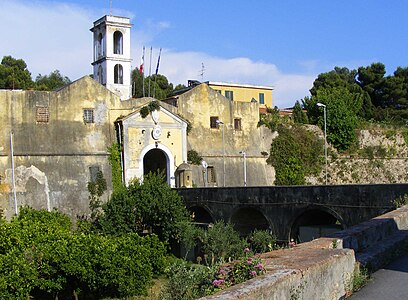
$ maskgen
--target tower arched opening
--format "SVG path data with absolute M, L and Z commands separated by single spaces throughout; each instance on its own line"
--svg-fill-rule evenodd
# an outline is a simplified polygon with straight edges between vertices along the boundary
M 122 32 L 118 31 L 115 31 L 113 35 L 114 42 L 113 47 L 114 45 L 114 54 L 123 54 L 123 36 Z
M 117 84 L 123 84 L 123 69 L 122 65 L 118 64 L 117 63 L 114 67 L 114 83 Z

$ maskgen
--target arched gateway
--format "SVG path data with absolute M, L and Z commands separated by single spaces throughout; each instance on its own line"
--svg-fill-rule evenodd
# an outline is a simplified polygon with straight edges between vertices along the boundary
M 150 112 L 147 116 L 140 113 L 141 108 L 148 107 L 153 100 L 149 98 L 140 99 L 141 103 L 138 110 L 126 116 L 119 118 L 116 122 L 116 127 L 118 135 L 118 142 L 122 147 L 122 165 L 124 182 L 127 184 L 134 178 L 138 178 L 142 180 L 144 176 L 150 172 L 163 172 L 167 182 L 171 187 L 175 187 L 175 172 L 176 168 L 187 160 L 187 142 L 186 133 L 187 123 L 182 119 L 165 108 L 161 106 Z

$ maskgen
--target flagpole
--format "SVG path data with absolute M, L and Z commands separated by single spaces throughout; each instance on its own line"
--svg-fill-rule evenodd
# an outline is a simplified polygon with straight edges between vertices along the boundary
M 149 80 L 148 93 L 148 97 L 150 97 L 151 96 L 150 91 L 151 76 L 151 72 L 152 56 L 152 48 L 151 46 L 150 53 L 150 59 L 149 74 Z
M 157 64 L 156 69 L 155 76 L 156 74 L 155 78 L 155 82 L 154 80 L 155 85 L 154 86 L 154 90 L 153 97 L 155 97 L 156 86 L 156 82 L 158 73 L 160 60 L 162 48 L 160 48 L 159 53 Z
M 145 50 L 145 46 L 143 46 L 142 64 L 142 79 L 143 93 L 143 97 L 145 97 L 145 89 L 144 74 L 144 62 Z

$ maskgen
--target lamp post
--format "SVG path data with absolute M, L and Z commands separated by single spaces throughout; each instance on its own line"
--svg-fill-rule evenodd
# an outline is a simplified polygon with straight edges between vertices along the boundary
M 325 184 L 327 185 L 328 168 L 327 151 L 327 138 L 326 121 L 326 105 L 321 103 L 319 103 L 315 104 L 319 107 L 323 107 L 324 113 L 324 143 L 325 161 Z
M 216 122 L 218 125 L 222 125 L 222 137 L 223 153 L 223 187 L 225 187 L 225 172 L 226 174 L 225 169 L 225 148 L 224 131 L 224 122 L 220 121 L 221 120 L 216 120 Z
M 245 151 L 242 151 L 238 152 L 242 155 L 243 155 L 244 172 L 244 186 L 245 188 L 247 184 L 246 169 L 246 153 Z

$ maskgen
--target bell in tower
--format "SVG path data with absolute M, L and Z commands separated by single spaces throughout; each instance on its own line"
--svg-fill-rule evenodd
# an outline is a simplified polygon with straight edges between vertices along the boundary
M 131 98 L 131 69 L 130 46 L 130 30 L 132 26 L 129 18 L 113 16 L 105 16 L 94 22 L 94 26 L 90 29 L 93 33 L 94 49 L 93 64 L 93 78 L 106 87 L 111 91 L 119 95 L 121 100 L 127 100 Z

